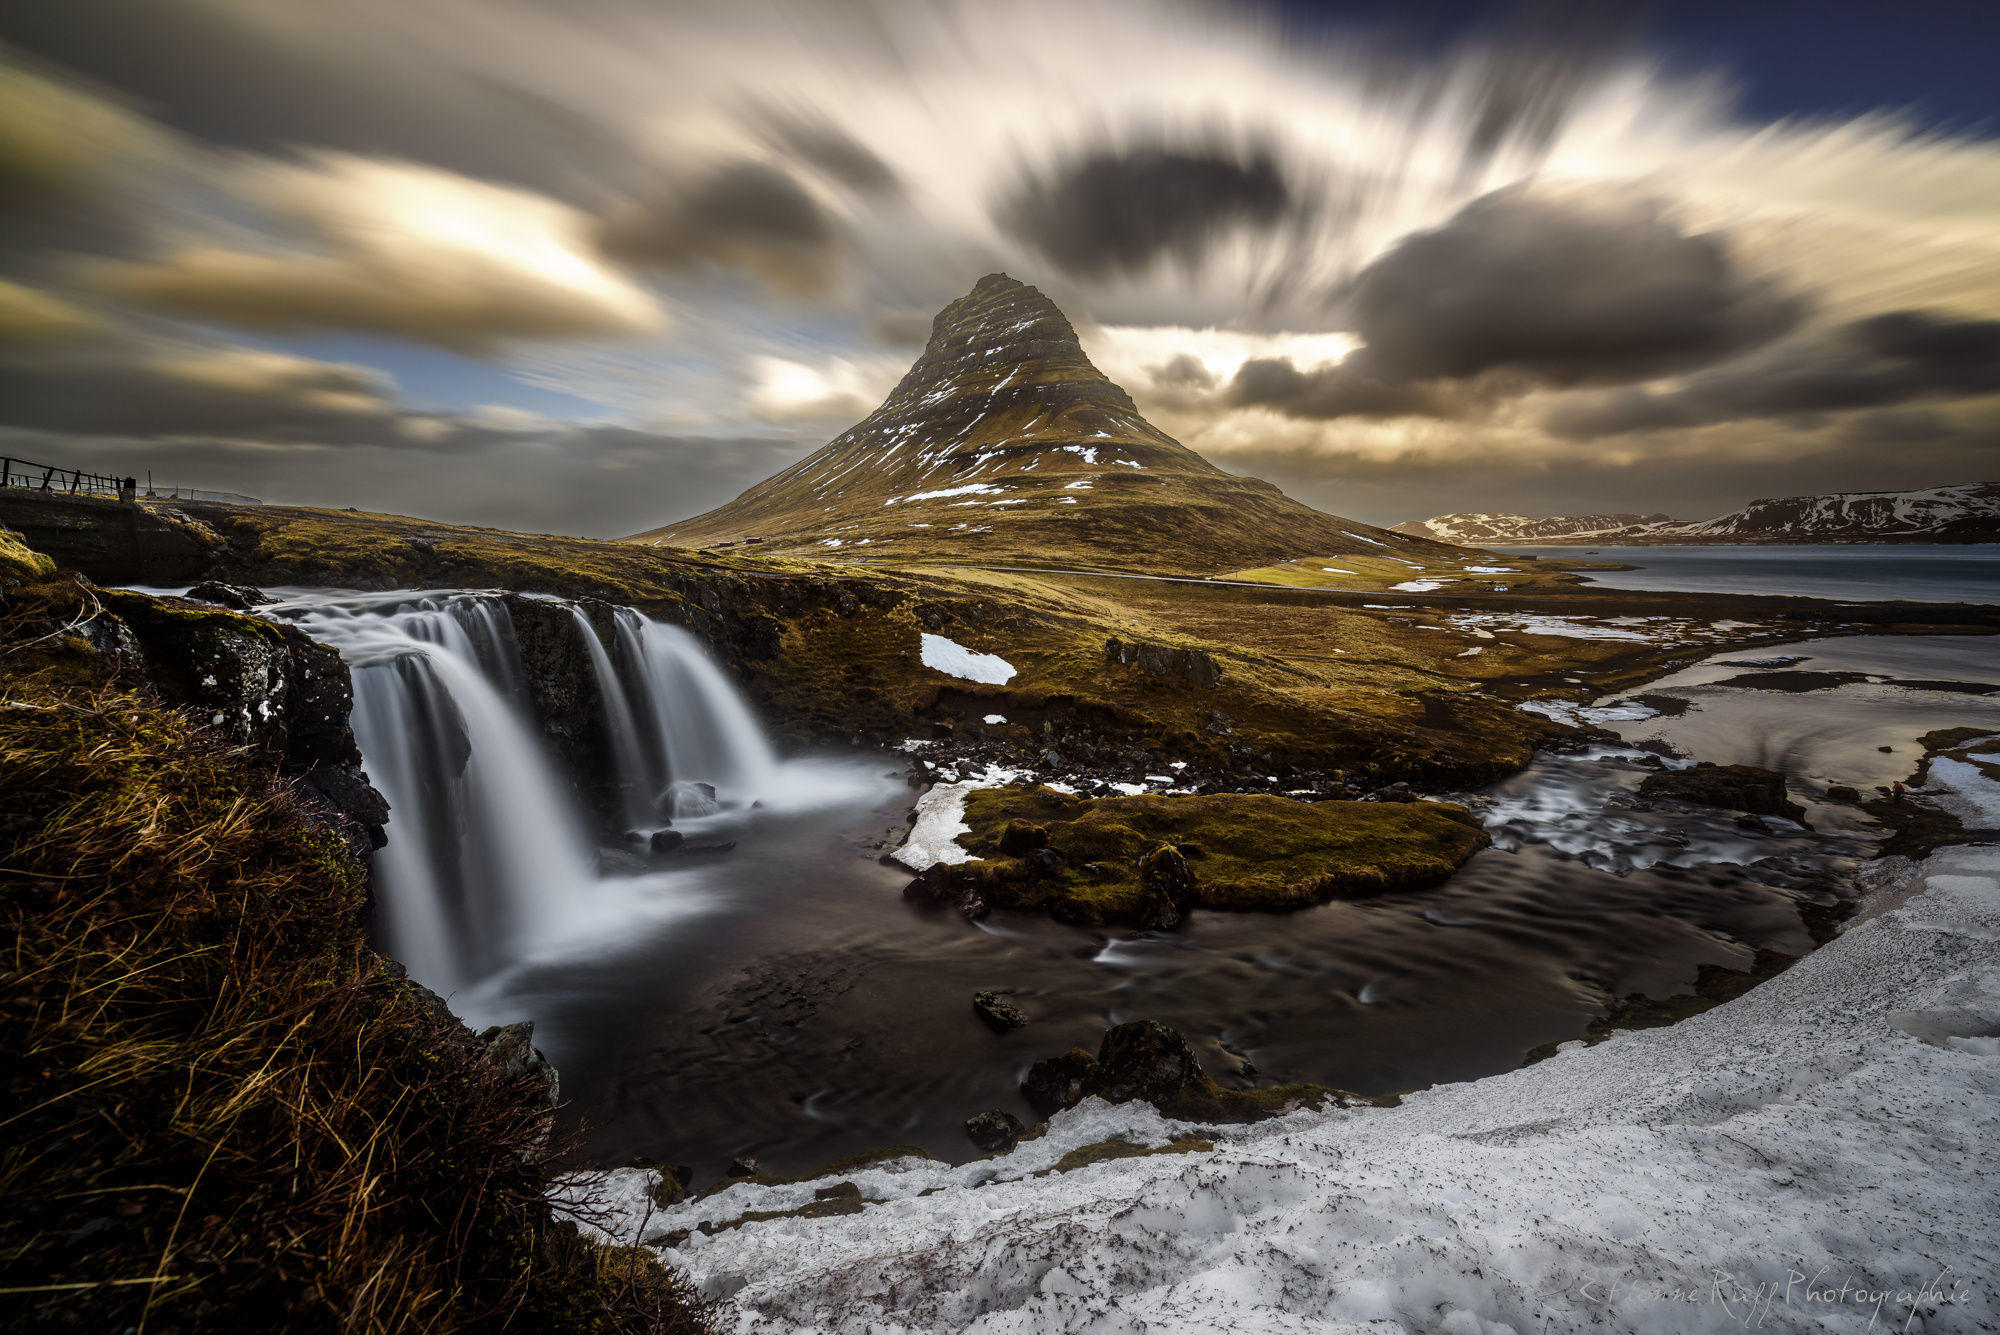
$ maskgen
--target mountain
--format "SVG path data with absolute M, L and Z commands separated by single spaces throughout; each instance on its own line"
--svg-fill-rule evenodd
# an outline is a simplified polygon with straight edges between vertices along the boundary
M 1325 514 L 1288 498 L 1268 481 L 1226 473 L 1144 420 L 1127 393 L 1092 365 L 1063 313 L 1037 289 L 994 273 L 937 315 L 927 347 L 878 409 L 825 447 L 711 512 L 636 535 L 627 540 L 687 547 L 758 543 L 762 551 L 821 558 L 1067 566 L 1193 574 L 1241 569 L 1308 555 L 1438 554 L 1438 545 Z
M 1664 515 L 1607 515 L 1540 518 L 1509 514 L 1452 514 L 1396 525 L 1395 532 L 1465 545 L 1593 543 L 1606 545 L 1848 543 L 1875 544 L 1952 544 L 2000 542 L 2000 483 L 1974 483 L 1912 491 L 1847 493 L 1756 500 L 1737 511 L 1706 521 L 1678 521 Z
M 1606 535 L 1675 523 L 1669 515 L 1618 514 L 1538 518 L 1508 513 L 1454 513 L 1422 521 L 1407 521 L 1395 525 L 1391 531 L 1409 536 L 1424 537 L 1459 545 L 1559 543 L 1570 540 L 1606 541 Z

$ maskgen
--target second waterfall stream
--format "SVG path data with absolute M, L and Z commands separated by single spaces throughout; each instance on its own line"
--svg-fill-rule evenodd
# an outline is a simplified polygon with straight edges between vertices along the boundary
M 391 804 L 387 844 L 375 857 L 378 916 L 389 953 L 464 1014 L 520 964 L 582 942 L 646 933 L 703 909 L 700 850 L 720 852 L 753 833 L 755 819 L 839 796 L 810 762 L 781 762 L 727 675 L 686 630 L 619 607 L 613 636 L 601 636 L 581 608 L 572 607 L 575 631 L 587 653 L 606 751 L 601 774 L 568 774 L 541 733 L 508 604 L 493 594 L 440 592 L 383 594 L 299 593 L 263 610 L 340 649 L 354 676 L 353 727 L 369 777 Z

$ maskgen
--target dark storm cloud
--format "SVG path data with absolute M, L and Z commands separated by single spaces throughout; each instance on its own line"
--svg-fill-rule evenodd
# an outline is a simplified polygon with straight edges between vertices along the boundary
M 1382 375 L 1411 378 L 1466 377 L 1499 367 L 1526 371 L 1553 383 L 1630 380 L 1689 369 L 1770 339 L 1796 324 L 1803 304 L 1765 280 L 1739 274 L 1720 235 L 1681 232 L 1654 201 L 1605 193 L 1544 193 L 1512 186 L 1474 200 L 1440 228 L 1410 235 L 1359 273 L 1345 292 L 1345 304 Z
M 574 199 L 605 182 L 629 178 L 636 160 L 625 136 L 588 115 L 432 49 L 406 44 L 378 25 L 358 21 L 335 6 L 270 8 L 195 2 L 133 3 L 129 0 L 64 0 L 53 4 L 0 5 L 0 38 L 126 94 L 168 126 L 216 145 L 268 151 L 306 146 L 413 159 Z
M 1661 392 L 1638 388 L 1579 396 L 1556 407 L 1546 423 L 1551 431 L 1570 438 L 1588 438 L 1752 419 L 1803 418 L 1834 411 L 1889 407 L 1927 399 L 2000 393 L 2000 321 L 1963 321 L 1915 310 L 1875 316 L 1827 330 L 1809 332 L 1692 376 L 1677 388 Z
M 1148 368 L 1153 387 L 1164 390 L 1213 390 L 1217 383 L 1216 377 L 1200 359 L 1187 352 L 1177 355 L 1160 365 Z
M 873 311 L 867 321 L 867 332 L 874 341 L 891 347 L 908 348 L 921 348 L 927 343 L 936 317 L 934 310 L 927 308 L 899 308 Z
M 1524 149 L 1537 158 L 1545 154 L 1569 118 L 1578 99 L 1630 53 L 1638 29 L 1635 5 L 1615 0 L 1568 0 L 1529 7 L 1478 51 L 1467 55 L 1472 91 L 1466 125 L 1462 171 L 1469 179 L 1506 148 Z
M 165 436 L 210 433 L 250 435 L 267 439 L 388 442 L 402 439 L 387 379 L 363 368 L 235 349 L 150 349 L 114 340 L 89 349 L 48 354 L 0 356 L 0 426 L 89 435 Z
M 764 118 L 763 127 L 770 141 L 859 194 L 887 197 L 901 194 L 902 182 L 896 173 L 879 155 L 846 130 L 832 122 L 799 114 L 772 111 Z
M 1348 416 L 1390 417 L 1416 415 L 1449 416 L 1435 389 L 1428 385 L 1374 374 L 1364 350 L 1339 363 L 1329 363 L 1301 371 L 1288 357 L 1248 359 L 1237 371 L 1228 388 L 1226 402 L 1233 407 L 1266 407 L 1296 418 L 1325 419 Z
M 839 235 L 824 209 L 786 170 L 766 163 L 744 160 L 720 167 L 695 183 L 670 187 L 607 213 L 598 237 L 605 254 L 627 263 L 677 269 L 703 262 L 733 265 L 751 270 L 782 291 L 821 291 L 831 280 L 839 265 Z
M 1141 269 L 1164 255 L 1192 268 L 1200 264 L 1209 245 L 1223 232 L 1238 226 L 1273 228 L 1282 221 L 1296 197 L 1273 156 L 1264 150 L 1244 152 L 1217 144 L 1184 148 L 1162 146 L 1098 150 L 1073 159 L 1050 176 L 1030 175 L 1000 210 L 1003 221 L 1017 237 L 1073 276 L 1088 278 Z

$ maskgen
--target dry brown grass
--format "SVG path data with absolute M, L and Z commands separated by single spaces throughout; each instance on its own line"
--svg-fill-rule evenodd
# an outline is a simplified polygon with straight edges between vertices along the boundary
M 366 878 L 336 837 L 303 816 L 283 784 L 60 637 L 13 596 L 0 606 L 0 907 L 7 933 L 0 992 L 0 1325 L 9 1330 L 701 1330 L 702 1314 L 676 1275 L 590 1243 L 552 1215 L 543 1195 L 557 1154 L 538 1086 L 504 1078 L 471 1035 L 365 944 Z

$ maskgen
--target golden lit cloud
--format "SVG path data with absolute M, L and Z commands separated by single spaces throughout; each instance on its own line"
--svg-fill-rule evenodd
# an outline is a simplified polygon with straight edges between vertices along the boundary
M 485 352 L 510 341 L 647 334 L 664 328 L 666 318 L 651 295 L 600 259 L 591 245 L 588 215 L 546 197 L 409 163 L 327 154 L 300 163 L 254 162 L 238 169 L 236 183 L 242 196 L 260 205 L 284 226 L 294 246 L 264 249 L 209 243 L 190 244 L 154 260 L 107 262 L 92 266 L 94 282 L 116 296 L 186 316 L 268 330 L 332 328 L 405 337 L 468 352 Z

